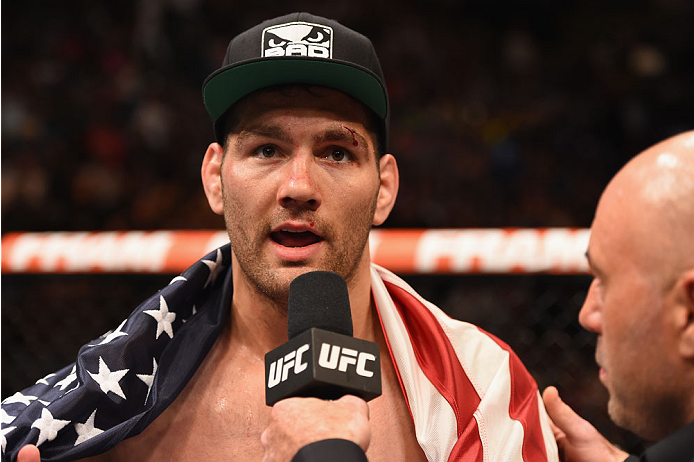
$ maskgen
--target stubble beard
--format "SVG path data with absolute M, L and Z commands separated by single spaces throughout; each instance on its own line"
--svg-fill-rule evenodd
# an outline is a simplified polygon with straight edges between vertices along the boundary
M 320 231 L 324 240 L 323 244 L 328 246 L 327 256 L 316 262 L 305 262 L 286 263 L 279 269 L 297 268 L 299 271 L 279 271 L 267 261 L 263 253 L 272 225 L 268 223 L 263 224 L 246 213 L 240 203 L 223 193 L 225 223 L 233 251 L 241 269 L 250 283 L 262 294 L 286 311 L 290 282 L 298 275 L 312 271 L 332 271 L 342 276 L 349 285 L 365 252 L 376 208 L 378 192 L 367 207 L 352 209 L 348 214 L 341 234 L 338 227 L 311 217 Z M 281 209 L 275 222 L 279 222 L 289 218 L 295 219 L 299 218 L 308 219 L 311 212 L 306 211 L 289 215 Z M 289 272 L 292 276 L 284 274 Z
M 658 380 L 651 377 L 631 377 L 627 383 L 613 384 L 608 389 L 610 396 L 608 403 L 608 414 L 615 424 L 632 432 L 647 440 L 656 441 L 670 434 L 686 422 L 683 403 L 683 398 L 669 389 L 668 384 L 678 379 L 674 377 L 662 377 Z

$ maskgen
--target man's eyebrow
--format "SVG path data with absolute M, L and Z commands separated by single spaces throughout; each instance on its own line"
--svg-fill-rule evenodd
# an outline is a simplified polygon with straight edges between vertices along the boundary
M 346 126 L 344 126 L 344 129 L 331 129 L 315 136 L 314 141 L 319 142 L 346 142 L 355 146 L 355 147 L 360 145 L 366 148 L 368 145 L 366 140 L 362 135 Z
M 597 267 L 595 263 L 591 258 L 590 254 L 588 250 L 586 250 L 585 254 L 584 254 L 587 260 L 589 269 L 590 269 L 591 273 L 597 274 L 600 275 L 602 274 L 601 270 Z
M 246 139 L 252 136 L 256 136 L 270 138 L 286 142 L 292 141 L 289 135 L 281 126 L 275 125 L 258 124 L 248 126 L 241 130 L 236 140 L 236 146 L 240 147 Z
M 586 250 L 584 254 L 588 264 L 589 268 L 593 269 L 593 263 L 590 256 L 589 250 Z

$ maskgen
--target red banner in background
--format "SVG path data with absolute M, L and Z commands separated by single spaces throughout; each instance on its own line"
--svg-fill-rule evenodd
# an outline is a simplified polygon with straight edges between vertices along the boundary
M 589 229 L 549 228 L 496 228 L 489 229 L 376 229 L 371 232 L 370 245 L 372 261 L 399 274 L 491 274 L 524 273 L 578 274 L 588 272 L 584 255 L 589 237 Z M 9 273 L 179 273 L 210 251 L 228 242 L 226 232 L 215 230 L 163 230 L 155 231 L 8 233 L 2 237 L 2 272 Z

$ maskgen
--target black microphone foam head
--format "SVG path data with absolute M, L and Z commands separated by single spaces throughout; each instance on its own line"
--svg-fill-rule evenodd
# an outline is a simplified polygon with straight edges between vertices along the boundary
M 349 297 L 346 282 L 341 276 L 335 273 L 326 271 L 314 271 L 299 276 L 290 283 L 288 302 L 288 338 L 291 339 L 303 332 L 313 327 L 350 336 L 353 336 L 353 328 Z

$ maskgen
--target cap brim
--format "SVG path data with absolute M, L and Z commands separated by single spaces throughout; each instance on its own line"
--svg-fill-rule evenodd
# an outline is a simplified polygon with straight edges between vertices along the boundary
M 215 123 L 234 103 L 251 92 L 274 85 L 296 83 L 323 86 L 335 89 L 351 96 L 364 104 L 377 114 L 381 119 L 385 119 L 388 111 L 386 91 L 377 78 L 367 70 L 333 61 L 327 61 L 308 59 L 277 59 L 249 62 L 220 70 L 209 77 L 203 86 L 203 99 L 207 110 Z

